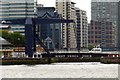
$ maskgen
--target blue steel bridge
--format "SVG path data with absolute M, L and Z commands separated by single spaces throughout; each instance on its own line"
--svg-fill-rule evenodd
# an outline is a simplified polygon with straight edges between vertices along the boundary
M 38 36 L 38 34 L 36 32 L 37 27 L 40 27 L 36 25 L 44 24 L 59 23 L 74 23 L 74 21 L 72 20 L 58 19 L 48 19 L 34 18 L 24 18 L 22 19 L 17 19 L 5 20 L 1 20 L 2 25 L 3 24 L 14 25 L 25 25 L 25 54 L 29 56 L 27 57 L 33 57 L 33 53 L 37 52 L 36 51 L 36 41 L 38 43 L 43 47 L 47 54 L 47 57 L 50 58 L 50 53 L 47 48 L 42 42 Z

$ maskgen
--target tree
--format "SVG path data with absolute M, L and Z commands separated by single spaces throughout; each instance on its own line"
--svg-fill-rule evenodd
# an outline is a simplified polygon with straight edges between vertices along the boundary
M 25 41 L 25 37 L 19 33 L 17 32 L 13 33 L 10 34 L 11 38 L 11 43 L 15 45 L 13 46 L 24 46 Z
M 94 48 L 94 45 L 88 45 L 88 49 L 90 50 Z
M 9 35 L 8 31 L 4 30 L 1 30 L 0 32 L 0 36 L 8 41 L 10 40 L 10 33 Z
M 12 45 L 16 47 L 20 46 L 24 46 L 25 44 L 25 37 L 19 33 L 17 32 L 11 33 L 7 31 L 3 30 L 1 31 L 0 32 L 1 33 L 0 36 L 8 41 L 12 44 L 14 44 Z

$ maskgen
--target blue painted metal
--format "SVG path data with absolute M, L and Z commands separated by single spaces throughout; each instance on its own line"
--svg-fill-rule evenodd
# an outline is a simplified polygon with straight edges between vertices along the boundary
M 33 44 L 34 41 L 33 30 L 31 25 L 26 25 L 25 28 L 25 54 L 29 55 L 28 56 L 28 57 L 32 57 L 33 55 L 33 48 L 34 42 Z
M 25 21 L 25 25 L 33 25 L 33 23 L 32 18 L 27 18 Z
M 28 57 L 32 57 L 33 55 L 33 45 L 35 44 L 34 41 L 34 34 L 33 27 L 33 23 L 31 18 L 27 18 L 29 19 L 26 19 L 25 24 L 25 54 L 29 55 L 28 56 Z
M 3 20 L 0 22 L 4 21 L 7 22 L 2 24 L 16 25 L 24 25 L 32 23 L 33 24 L 35 25 L 44 24 L 57 23 L 70 23 L 74 21 L 72 20 L 58 19 L 47 19 L 35 18 L 31 18 L 32 20 L 32 22 L 30 20 L 30 18 L 22 18 L 20 19 L 15 19 L 7 20 Z

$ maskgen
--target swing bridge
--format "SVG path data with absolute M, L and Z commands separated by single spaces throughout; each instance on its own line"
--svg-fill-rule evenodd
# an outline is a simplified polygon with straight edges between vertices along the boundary
M 20 19 L 13 19 L 5 20 L 1 20 L 1 24 L 14 25 L 24 25 L 25 27 L 25 53 L 28 57 L 32 58 L 33 57 L 33 53 L 37 52 L 36 51 L 36 42 L 40 44 L 44 49 L 47 54 L 48 58 L 50 58 L 50 53 L 48 49 L 40 39 L 40 38 L 36 32 L 37 27 L 41 27 L 36 25 L 44 24 L 59 23 L 74 23 L 74 21 L 72 20 L 58 19 L 48 19 L 34 18 L 22 18 Z

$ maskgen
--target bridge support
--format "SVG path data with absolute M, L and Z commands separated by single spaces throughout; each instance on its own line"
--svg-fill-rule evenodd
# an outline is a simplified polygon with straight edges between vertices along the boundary
M 27 57 L 33 57 L 33 45 L 35 44 L 34 41 L 34 33 L 33 29 L 32 20 L 33 19 L 30 18 L 26 19 L 25 26 L 25 54 L 29 56 Z

